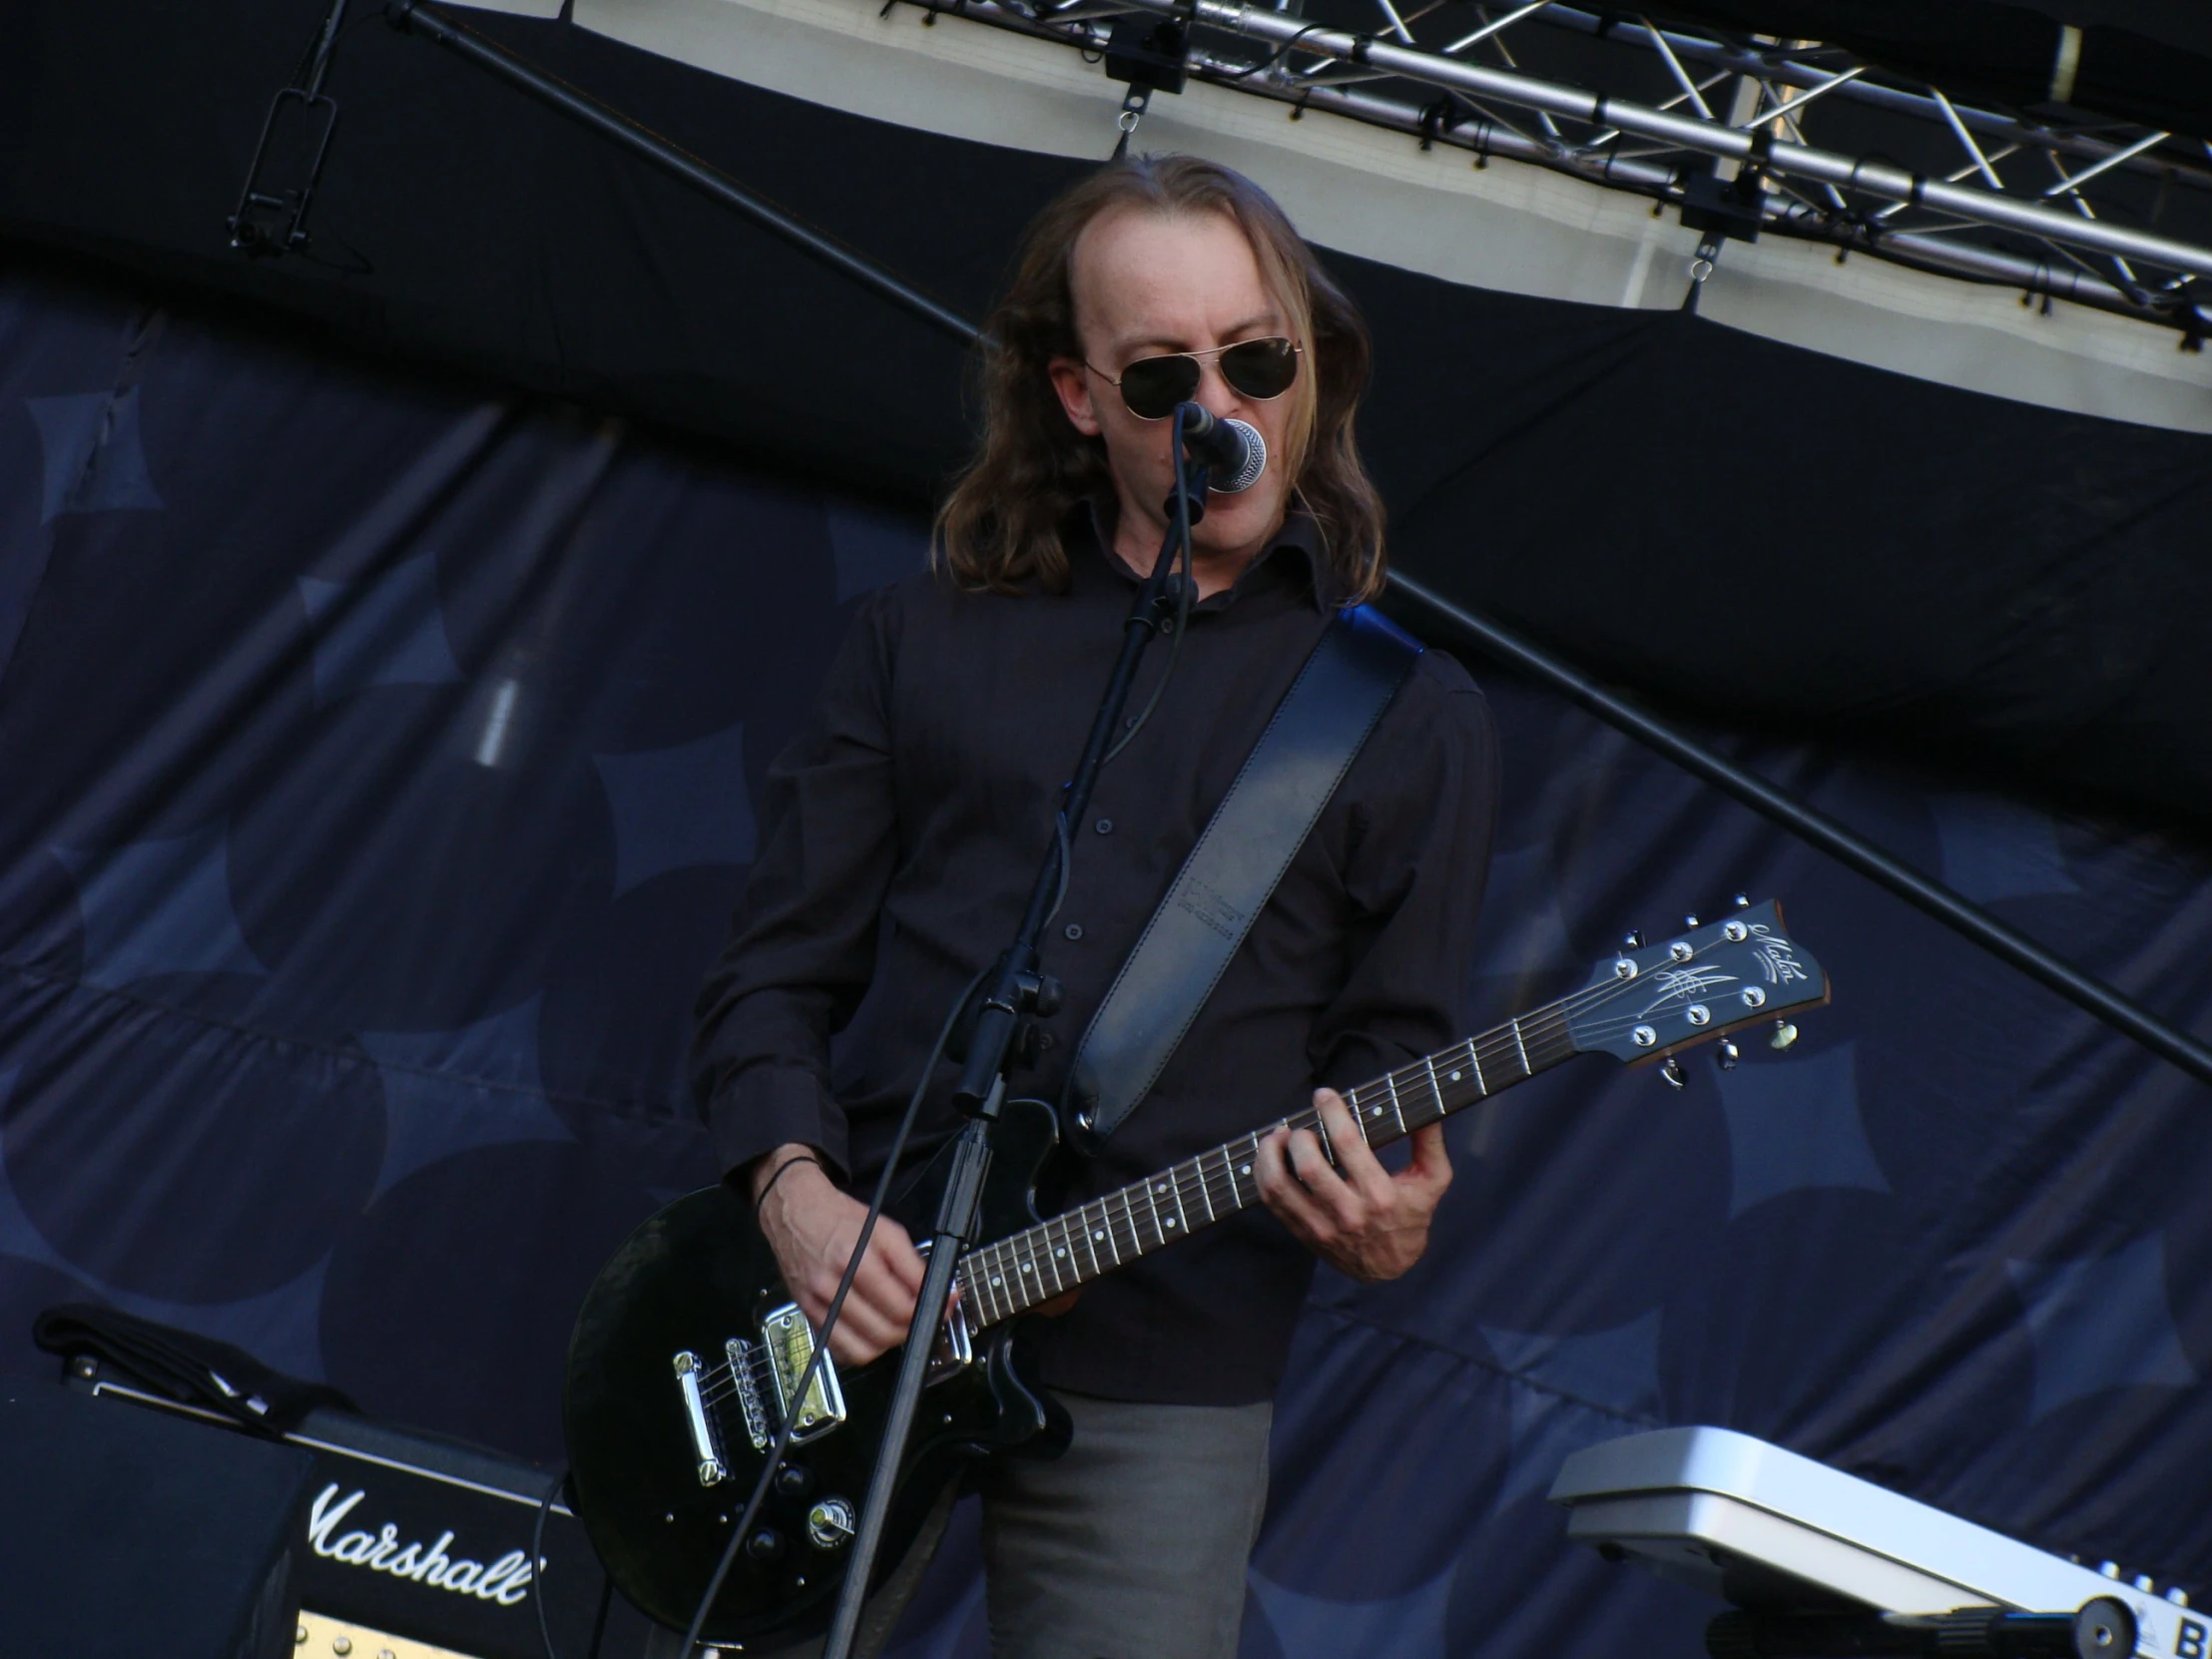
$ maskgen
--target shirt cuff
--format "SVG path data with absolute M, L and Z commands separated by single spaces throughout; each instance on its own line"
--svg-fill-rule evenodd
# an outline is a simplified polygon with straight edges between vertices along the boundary
M 740 1074 L 708 1107 L 709 1132 L 717 1160 L 726 1178 L 782 1145 L 797 1143 L 817 1147 L 841 1175 L 846 1170 L 847 1140 L 843 1115 L 828 1097 L 818 1076 L 802 1069 L 755 1066 Z

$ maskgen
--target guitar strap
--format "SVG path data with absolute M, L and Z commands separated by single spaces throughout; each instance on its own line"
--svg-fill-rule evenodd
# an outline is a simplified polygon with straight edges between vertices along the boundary
M 1369 606 L 1344 609 L 1327 628 L 1163 898 L 1092 1019 L 1071 1067 L 1063 1114 L 1071 1142 L 1094 1153 L 1150 1091 L 1423 647 Z

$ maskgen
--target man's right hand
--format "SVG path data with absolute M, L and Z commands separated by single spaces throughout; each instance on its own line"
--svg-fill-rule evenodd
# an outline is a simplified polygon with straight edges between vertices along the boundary
M 755 1198 L 781 1167 L 796 1157 L 809 1160 L 783 1172 L 759 1210 L 758 1221 L 777 1258 L 788 1289 L 818 1330 L 841 1279 L 866 1213 L 866 1207 L 837 1188 L 806 1145 L 785 1145 L 754 1163 L 749 1183 Z M 924 1265 L 904 1228 L 882 1215 L 871 1233 L 868 1249 L 830 1339 L 830 1352 L 839 1365 L 859 1367 L 904 1341 L 923 1280 Z

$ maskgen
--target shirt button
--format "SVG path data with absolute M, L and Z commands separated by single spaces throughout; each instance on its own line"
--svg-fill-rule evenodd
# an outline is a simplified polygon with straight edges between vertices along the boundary
M 1108 818 L 1099 818 L 1094 827 L 1097 833 L 1103 835 L 1110 833 L 1113 828 L 1113 822 Z
M 1065 937 L 1072 942 L 1082 939 L 1084 929 L 1079 923 L 1069 922 L 1063 929 Z

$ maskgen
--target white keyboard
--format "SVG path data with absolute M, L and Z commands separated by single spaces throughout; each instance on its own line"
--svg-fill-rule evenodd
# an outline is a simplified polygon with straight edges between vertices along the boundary
M 2137 1652 L 2151 1659 L 2207 1659 L 2208 1626 L 2177 1587 L 2160 1594 L 2148 1579 L 2126 1580 L 2109 1562 L 2095 1569 L 2055 1556 L 1747 1434 L 1714 1427 L 1679 1427 L 1641 1433 L 1586 1448 L 1567 1458 L 1548 1496 L 1569 1510 L 1568 1536 L 1629 1557 L 1694 1587 L 1743 1604 L 1819 1606 L 1929 1615 L 1976 1605 L 2040 1612 L 2069 1612 L 2100 1596 L 2122 1600 L 2137 1616 Z

